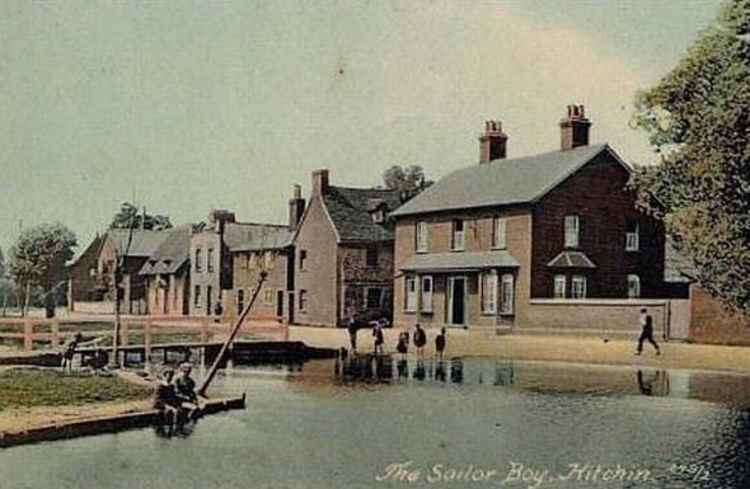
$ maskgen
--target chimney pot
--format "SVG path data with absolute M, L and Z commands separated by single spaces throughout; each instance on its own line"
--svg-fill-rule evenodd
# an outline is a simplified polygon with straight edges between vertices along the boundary
M 561 129 L 561 151 L 570 150 L 582 146 L 587 146 L 589 143 L 589 129 L 592 123 L 585 116 L 585 109 L 583 105 L 577 104 L 567 105 L 567 117 L 562 119 L 559 124 Z
M 305 209 L 306 201 L 301 196 L 301 186 L 296 183 L 293 187 L 293 198 L 289 200 L 289 226 L 292 231 L 296 229 L 301 219 Z
M 313 171 L 312 176 L 312 196 L 319 196 L 328 192 L 329 184 L 329 170 L 325 169 L 321 169 Z
M 498 120 L 489 120 L 485 122 L 485 133 L 479 136 L 480 146 L 480 156 L 479 161 L 481 165 L 497 159 L 502 159 L 506 158 L 507 152 L 507 135 L 502 130 L 502 123 Z

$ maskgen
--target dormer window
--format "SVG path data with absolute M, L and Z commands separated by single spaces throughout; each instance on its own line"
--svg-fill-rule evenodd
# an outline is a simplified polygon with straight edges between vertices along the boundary
M 452 222 L 452 250 L 456 251 L 460 251 L 464 250 L 465 244 L 464 221 L 461 219 L 454 219 Z
M 385 222 L 385 212 L 383 208 L 381 208 L 372 212 L 371 214 L 373 222 L 377 224 L 381 224 Z

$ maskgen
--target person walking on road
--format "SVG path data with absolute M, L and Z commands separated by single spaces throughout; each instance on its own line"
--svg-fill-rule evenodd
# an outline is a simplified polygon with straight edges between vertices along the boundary
M 414 333 L 414 343 L 417 350 L 417 357 L 424 359 L 424 347 L 427 341 L 426 334 L 424 330 L 418 322 L 416 325 L 416 329 Z
M 381 355 L 383 352 L 383 347 L 384 339 L 383 330 L 381 325 L 379 321 L 376 321 L 373 328 L 374 347 L 374 351 L 375 355 Z
M 656 355 L 660 355 L 660 348 L 653 336 L 653 317 L 647 313 L 647 308 L 641 309 L 641 313 L 639 321 L 642 328 L 642 331 L 638 341 L 638 346 L 635 355 L 641 355 L 643 348 L 643 343 L 647 341 L 652 344 L 656 351 Z
M 442 327 L 440 333 L 435 339 L 435 344 L 436 354 L 439 361 L 443 361 L 443 357 L 446 344 L 446 328 Z
M 352 353 L 356 353 L 357 347 L 357 331 L 359 326 L 358 321 L 356 314 L 352 314 L 350 318 L 347 325 L 350 343 L 350 348 Z

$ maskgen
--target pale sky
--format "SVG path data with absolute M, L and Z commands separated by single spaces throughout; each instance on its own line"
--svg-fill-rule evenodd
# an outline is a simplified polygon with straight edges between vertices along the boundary
M 168 214 L 175 224 L 204 220 L 210 208 L 229 208 L 243 221 L 285 222 L 292 184 L 301 183 L 307 196 L 313 169 L 329 168 L 333 185 L 371 186 L 380 184 L 383 170 L 393 164 L 420 164 L 433 179 L 478 161 L 478 135 L 485 119 L 500 119 L 508 136 L 509 158 L 558 149 L 559 121 L 567 104 L 583 103 L 593 123 L 591 142 L 608 142 L 628 161 L 642 164 L 653 158 L 644 134 L 628 128 L 634 91 L 652 85 L 673 66 L 698 33 L 715 19 L 719 0 L 554 0 L 264 1 L 55 1 L 3 0 L 0 6 L 0 246 L 5 252 L 17 236 L 20 221 L 26 226 L 59 220 L 77 233 L 82 246 L 107 225 L 122 201 L 134 199 L 148 210 Z

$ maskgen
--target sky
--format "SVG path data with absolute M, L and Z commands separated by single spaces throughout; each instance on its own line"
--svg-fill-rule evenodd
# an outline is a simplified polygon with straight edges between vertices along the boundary
M 6 252 L 21 228 L 48 222 L 63 222 L 77 234 L 82 248 L 109 223 L 123 201 L 134 201 L 149 212 L 168 214 L 175 224 L 205 220 L 211 208 L 233 209 L 240 221 L 285 222 L 293 184 L 300 183 L 308 196 L 312 170 L 328 167 L 333 185 L 374 186 L 382 183 L 382 172 L 391 165 L 420 165 L 435 180 L 455 169 L 478 163 L 478 135 L 487 119 L 501 120 L 508 137 L 509 158 L 559 149 L 559 121 L 569 103 L 583 104 L 592 123 L 591 142 L 609 142 L 628 162 L 644 164 L 655 160 L 644 133 L 629 128 L 634 92 L 653 85 L 674 66 L 699 33 L 713 22 L 720 0 L 515 0 L 305 1 L 269 0 L 175 1 L 3 0 L 0 6 L 0 245 Z

